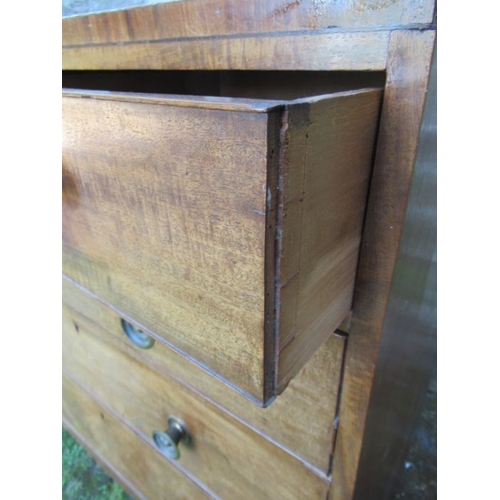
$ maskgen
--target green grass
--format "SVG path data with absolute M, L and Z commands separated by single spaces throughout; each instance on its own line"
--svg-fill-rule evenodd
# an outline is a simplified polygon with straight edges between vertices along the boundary
M 119 485 L 113 481 L 93 459 L 72 437 L 64 428 L 62 434 L 62 498 L 65 500 L 131 500 L 131 497 L 127 495 Z

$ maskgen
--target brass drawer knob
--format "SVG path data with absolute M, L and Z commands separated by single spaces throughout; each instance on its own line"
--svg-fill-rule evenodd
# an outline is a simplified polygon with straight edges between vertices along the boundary
M 169 459 L 176 460 L 180 457 L 179 445 L 180 441 L 187 445 L 191 442 L 191 438 L 186 428 L 185 424 L 181 420 L 174 417 L 168 417 L 168 430 L 164 431 L 154 431 L 152 435 L 155 443 L 161 453 Z
M 122 328 L 125 333 L 132 343 L 139 347 L 143 349 L 147 349 L 151 348 L 154 344 L 154 339 L 150 336 L 130 323 L 123 319 L 121 319 Z

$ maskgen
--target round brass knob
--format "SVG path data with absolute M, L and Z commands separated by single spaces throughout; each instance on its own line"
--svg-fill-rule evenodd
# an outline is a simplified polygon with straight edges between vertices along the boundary
M 154 344 L 154 339 L 150 336 L 130 323 L 123 319 L 121 319 L 122 328 L 125 333 L 130 340 L 137 346 L 143 349 L 147 349 L 151 348 Z
M 178 445 L 182 442 L 187 445 L 191 442 L 191 438 L 183 421 L 174 417 L 168 417 L 168 429 L 165 431 L 155 431 L 152 435 L 155 443 L 161 453 L 169 459 L 176 460 L 180 457 L 180 453 Z

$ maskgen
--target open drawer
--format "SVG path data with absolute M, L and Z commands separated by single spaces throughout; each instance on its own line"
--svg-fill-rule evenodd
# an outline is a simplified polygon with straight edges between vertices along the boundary
M 158 337 L 262 406 L 270 402 L 287 384 L 350 311 L 381 96 L 379 89 L 359 89 L 287 100 L 143 93 L 84 89 L 95 87 L 91 74 L 77 83 L 81 88 L 63 91 L 63 273 L 70 279 L 118 311 L 126 319 L 154 337 Z

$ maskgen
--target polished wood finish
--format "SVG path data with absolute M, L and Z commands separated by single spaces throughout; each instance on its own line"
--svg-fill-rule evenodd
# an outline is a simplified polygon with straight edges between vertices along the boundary
M 432 22 L 434 13 L 434 2 L 430 0 L 401 0 L 397 1 L 379 0 L 364 2 L 357 0 L 338 0 L 334 2 L 322 0 L 256 0 L 245 2 L 238 0 L 184 0 L 184 1 L 63 19 L 63 46 L 97 45 L 117 43 L 124 44 L 140 41 L 153 41 L 165 39 L 183 39 L 220 36 L 245 35 L 256 33 L 304 32 L 324 30 L 363 28 L 379 29 L 383 27 L 392 28 L 407 25 L 424 25 Z
M 64 298 L 63 313 L 65 324 L 71 321 L 89 334 L 107 338 L 107 343 L 131 357 L 165 375 L 176 379 L 215 403 L 224 410 L 298 457 L 316 468 L 326 476 L 329 472 L 332 444 L 335 432 L 335 419 L 345 341 L 344 337 L 333 335 L 329 338 L 288 386 L 287 390 L 267 408 L 263 410 L 245 398 L 235 396 L 234 391 L 220 380 L 209 376 L 201 369 L 157 338 L 153 348 L 146 350 L 138 349 L 126 337 L 121 326 L 120 315 L 84 291 L 63 279 L 63 294 Z
M 250 70 L 332 70 L 372 71 L 385 69 L 390 31 L 377 32 L 345 33 L 311 33 L 299 37 L 290 35 L 231 38 L 169 40 L 153 43 L 137 43 L 122 45 L 101 45 L 85 47 L 63 47 L 62 64 L 64 70 L 94 69 L 107 70 L 141 69 L 172 70 L 200 69 L 209 70 Z
M 83 389 L 63 374 L 62 399 L 63 424 L 94 456 L 110 475 L 120 482 L 133 497 L 139 499 L 164 499 L 181 500 L 190 499 L 197 500 L 218 499 L 215 495 L 208 490 L 192 476 L 190 477 L 164 459 L 153 446 L 145 443 L 115 415 L 101 406 Z
M 378 90 L 357 90 L 283 102 L 216 97 L 186 97 L 66 90 L 63 101 L 63 161 L 64 177 L 63 244 L 63 273 L 191 357 L 263 405 L 283 389 L 350 311 L 380 98 Z
M 183 420 L 192 438 L 192 445 L 187 446 L 181 445 L 178 465 L 195 477 L 211 491 L 222 498 L 241 498 L 282 499 L 305 498 L 310 494 L 314 498 L 325 498 L 329 488 L 329 480 L 249 428 L 240 421 L 229 416 L 216 406 L 176 380 L 164 376 L 142 362 L 125 354 L 108 342 L 108 336 L 101 331 L 97 334 L 90 333 L 84 325 L 74 323 L 71 317 L 63 317 L 63 372 L 78 385 L 84 386 L 97 402 L 122 422 L 124 428 L 130 428 L 147 443 L 153 447 L 152 431 L 165 430 L 168 416 L 172 415 Z M 121 448 L 114 440 L 112 445 Z M 127 446 L 121 452 L 127 454 Z
M 431 358 L 435 346 L 425 330 L 435 309 L 432 280 L 433 258 L 429 230 L 418 231 L 431 214 L 417 214 L 416 205 L 433 169 L 420 167 L 433 148 L 432 112 L 423 117 L 424 129 L 420 133 L 435 36 L 435 2 L 426 0 L 355 2 L 345 1 L 249 2 L 201 0 L 102 15 L 67 19 L 63 23 L 63 67 L 67 69 L 131 69 L 290 70 L 333 71 L 349 71 L 356 76 L 358 70 L 386 70 L 386 77 L 381 126 L 376 149 L 376 161 L 370 192 L 353 310 L 341 326 L 348 348 L 343 362 L 345 366 L 338 419 L 339 432 L 325 435 L 332 448 L 332 480 L 328 498 L 342 500 L 386 497 L 412 421 L 418 409 L 425 368 L 416 357 L 425 351 Z M 401 271 L 413 258 L 409 246 L 416 252 L 423 245 L 416 267 L 419 271 L 414 289 Z M 402 391 L 412 392 L 409 409 L 386 399 Z M 210 392 L 207 382 L 201 388 L 217 400 L 224 392 L 219 381 Z M 289 395 L 299 374 L 280 397 L 264 413 Z M 209 379 L 192 375 L 191 381 L 195 386 Z M 274 15 L 266 19 L 266 5 L 278 9 Z M 305 366 L 305 371 L 325 346 Z M 151 355 L 146 363 L 158 362 Z M 226 409 L 231 407 L 225 401 L 221 406 Z M 412 367 L 405 373 L 402 365 Z M 176 363 L 172 371 L 181 370 Z M 412 387 L 409 377 L 416 378 Z M 314 498 L 311 492 L 304 498 Z M 420 315 L 429 312 L 427 319 Z
M 145 102 L 143 96 L 85 99 L 69 95 L 63 99 L 63 170 L 72 183 L 62 187 L 66 193 L 70 188 L 75 204 L 63 206 L 63 272 L 71 278 L 153 331 L 259 400 L 264 398 L 263 342 L 265 229 L 268 128 L 270 117 L 256 104 L 248 114 L 232 102 L 212 104 L 224 110 L 207 108 L 205 101 L 180 106 L 177 98 L 166 98 Z
M 427 88 L 435 35 L 433 31 L 417 32 L 394 32 L 391 37 L 387 81 L 381 118 L 377 152 L 375 160 L 356 287 L 353 313 L 347 350 L 339 424 L 334 453 L 332 499 L 352 498 L 357 483 L 359 466 L 365 441 L 365 426 L 379 353 L 382 331 L 387 320 L 387 306 L 393 284 L 395 268 L 415 161 Z M 410 332 L 415 330 L 416 324 L 409 321 L 404 327 Z M 385 446 L 390 446 L 394 441 L 387 441 Z M 380 494 L 380 490 L 374 490 L 374 494 Z M 385 483 L 386 491 L 391 484 Z

